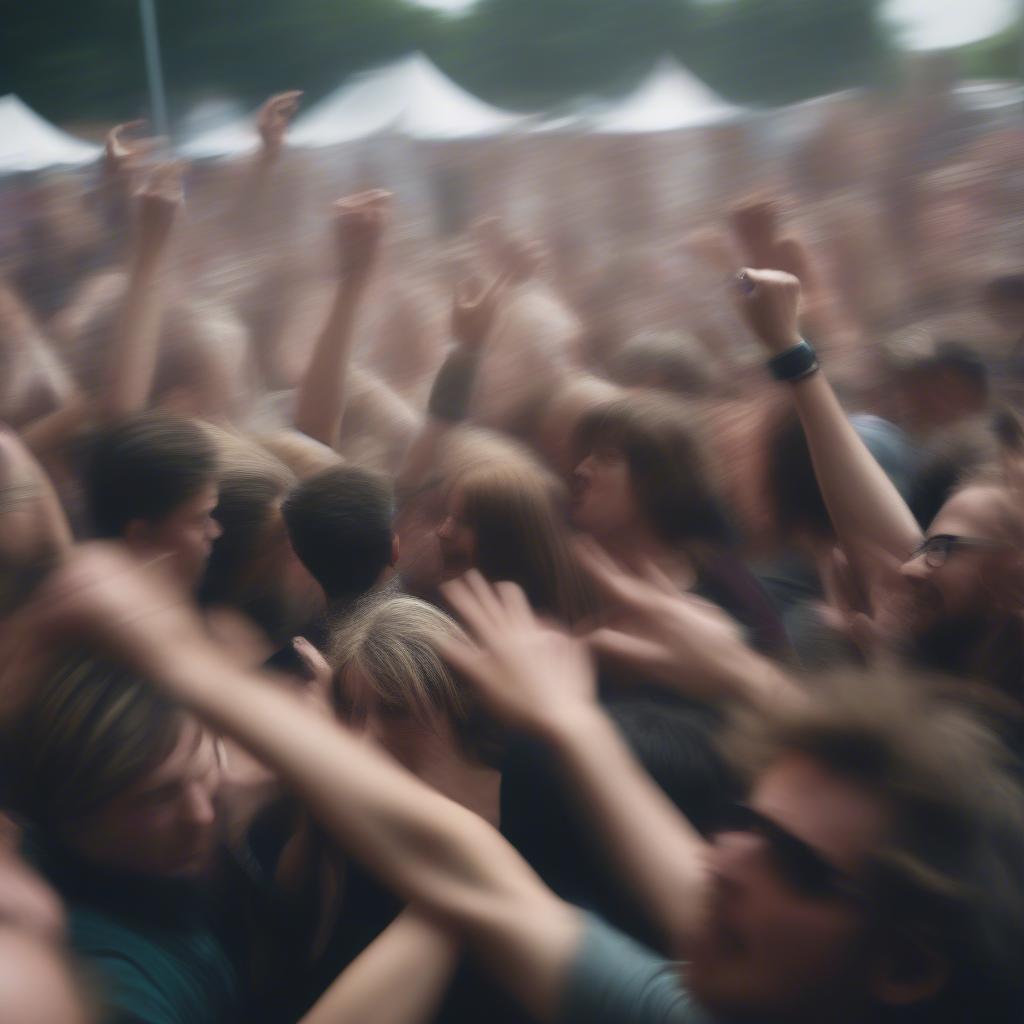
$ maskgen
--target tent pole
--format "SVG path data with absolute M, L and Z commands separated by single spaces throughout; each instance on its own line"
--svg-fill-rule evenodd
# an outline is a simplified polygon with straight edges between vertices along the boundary
M 154 0 L 140 0 L 140 8 L 150 101 L 154 129 L 159 136 L 169 136 L 169 127 L 158 39 L 157 22 Z

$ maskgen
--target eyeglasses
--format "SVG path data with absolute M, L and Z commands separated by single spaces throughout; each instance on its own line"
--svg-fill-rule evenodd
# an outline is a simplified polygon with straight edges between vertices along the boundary
M 728 823 L 722 832 L 736 832 L 756 835 L 764 841 L 768 848 L 773 867 L 787 886 L 800 895 L 812 899 L 842 898 L 862 903 L 865 893 L 862 884 L 834 864 L 812 846 L 749 805 L 738 803 L 733 805 Z
M 939 568 L 943 566 L 952 552 L 959 549 L 964 550 L 968 549 L 989 550 L 1007 547 L 1005 543 L 986 539 L 966 537 L 946 534 L 940 534 L 927 538 L 910 556 L 908 561 L 923 555 L 928 566 L 932 568 Z

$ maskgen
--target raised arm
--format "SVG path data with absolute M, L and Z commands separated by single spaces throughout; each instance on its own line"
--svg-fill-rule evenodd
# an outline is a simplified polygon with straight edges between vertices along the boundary
M 143 410 L 148 400 L 157 359 L 160 326 L 165 300 L 165 263 L 172 229 L 183 202 L 180 165 L 165 164 L 156 167 L 136 196 L 136 227 L 131 249 L 126 291 L 110 349 L 105 389 L 98 402 L 101 417 L 114 419 Z
M 385 191 L 374 190 L 344 199 L 335 204 L 335 232 L 339 255 L 339 278 L 328 318 L 316 344 L 296 397 L 295 425 L 300 431 L 332 447 L 336 444 L 345 403 L 345 387 L 354 336 L 355 321 L 377 260 L 391 196 Z
M 255 155 L 245 170 L 245 174 L 238 192 L 238 198 L 231 208 L 230 216 L 233 227 L 244 227 L 252 216 L 253 210 L 258 208 L 274 167 L 279 163 L 284 147 L 286 133 L 297 110 L 303 93 L 297 89 L 270 96 L 257 113 L 256 126 L 260 139 L 260 145 Z
M 451 316 L 451 333 L 455 343 L 439 369 L 430 393 L 426 418 L 421 429 L 407 451 L 397 478 L 399 494 L 410 494 L 424 485 L 431 470 L 436 466 L 440 449 L 452 427 L 464 420 L 467 416 L 480 353 L 492 329 L 508 277 L 500 274 L 487 286 L 478 279 L 463 280 L 456 288 L 453 297 Z
M 40 644 L 52 646 L 56 636 L 89 635 L 222 733 L 236 739 L 294 789 L 333 838 L 399 894 L 462 935 L 490 969 L 540 1020 L 553 1020 L 584 929 L 581 915 L 549 892 L 504 838 L 476 815 L 434 791 L 379 752 L 275 683 L 239 667 L 212 644 L 189 606 L 164 583 L 149 578 L 160 566 L 140 570 L 123 554 L 108 546 L 92 546 L 76 553 L 41 594 L 25 626 Z
M 445 586 L 445 594 L 475 635 L 477 646 L 445 639 L 441 649 L 454 666 L 475 683 L 490 707 L 512 727 L 524 729 L 549 741 L 580 801 L 650 920 L 659 929 L 670 950 L 684 952 L 706 909 L 706 844 L 632 756 L 623 739 L 595 701 L 595 676 L 584 642 L 538 622 L 520 589 L 512 583 L 489 584 L 475 571 Z
M 358 1024 L 371 1019 L 377 1024 L 416 1024 L 432 1020 L 457 965 L 459 946 L 449 933 L 413 908 L 406 908 L 338 977 L 298 1024 Z
M 877 549 L 903 561 L 921 542 L 921 532 L 907 505 L 851 425 L 823 372 L 819 369 L 785 385 L 790 389 L 804 429 L 818 482 L 839 540 L 853 560 L 866 550 Z M 801 290 L 798 278 L 779 270 L 742 270 L 739 280 L 741 308 L 754 331 L 773 358 L 801 344 L 797 321 Z

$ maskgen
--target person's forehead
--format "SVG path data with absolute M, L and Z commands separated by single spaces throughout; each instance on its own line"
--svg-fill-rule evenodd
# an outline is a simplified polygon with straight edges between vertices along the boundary
M 143 777 L 132 789 L 131 793 L 139 793 L 195 775 L 213 766 L 217 759 L 216 742 L 213 736 L 193 720 L 186 720 L 181 726 L 175 745 L 168 756 L 158 765 Z
M 754 787 L 750 803 L 766 816 L 846 870 L 854 873 L 880 842 L 886 823 L 886 809 L 881 801 L 866 789 L 835 775 L 810 756 L 794 753 L 784 755 L 764 772 Z
M 1005 493 L 997 486 L 979 486 L 965 488 L 953 495 L 942 507 L 927 531 L 930 536 L 941 534 L 978 537 L 985 539 L 1000 539 L 1004 532 L 1000 527 L 1000 518 L 1006 499 Z

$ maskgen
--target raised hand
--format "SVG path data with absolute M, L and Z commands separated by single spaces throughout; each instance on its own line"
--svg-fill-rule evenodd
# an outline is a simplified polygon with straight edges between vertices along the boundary
M 738 274 L 737 281 L 740 309 L 751 328 L 770 352 L 776 355 L 800 343 L 798 320 L 801 292 L 800 282 L 794 275 L 776 270 L 758 270 L 746 268 Z
M 392 194 L 383 190 L 370 190 L 341 199 L 334 204 L 336 241 L 338 249 L 341 273 L 348 280 L 365 280 L 375 264 L 390 211 Z
M 284 137 L 297 110 L 303 93 L 298 90 L 291 90 L 271 97 L 264 103 L 257 115 L 257 129 L 261 138 L 264 152 L 271 156 L 277 156 L 283 147 Z
M 145 137 L 133 139 L 125 138 L 130 133 L 135 132 L 146 124 L 143 119 L 117 125 L 107 134 L 105 142 L 104 161 L 107 171 L 116 175 L 137 170 L 157 151 L 165 145 L 166 140 L 160 137 Z
M 602 548 L 589 538 L 581 538 L 575 545 L 578 559 L 615 611 L 614 624 L 597 629 L 586 638 L 593 652 L 640 671 L 646 678 L 658 679 L 695 698 L 710 699 L 738 696 L 735 686 L 737 672 L 742 672 L 752 651 L 745 645 L 739 625 L 715 605 L 691 594 L 682 593 L 652 562 L 642 565 L 642 575 L 632 575 L 612 560 Z
M 585 642 L 537 619 L 520 587 L 507 581 L 492 586 L 474 569 L 463 577 L 443 585 L 442 591 L 454 610 L 464 620 L 476 644 L 438 636 L 438 646 L 443 656 L 475 686 L 492 712 L 512 727 L 541 731 L 558 722 L 576 706 L 591 704 L 595 695 L 595 673 Z
M 137 220 L 139 244 L 144 250 L 160 249 L 167 239 L 184 201 L 182 178 L 184 165 L 178 161 L 155 165 L 136 195 Z
M 488 287 L 478 278 L 463 280 L 457 285 L 453 298 L 451 317 L 451 330 L 454 338 L 468 348 L 475 349 L 481 346 L 491 330 L 508 278 L 498 275 Z

